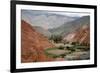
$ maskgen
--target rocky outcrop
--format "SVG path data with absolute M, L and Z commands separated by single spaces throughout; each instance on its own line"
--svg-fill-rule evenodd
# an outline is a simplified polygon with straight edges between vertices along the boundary
M 48 48 L 54 47 L 54 45 L 50 43 L 48 39 L 44 36 L 35 30 L 31 25 L 26 22 L 22 20 L 21 23 L 21 61 L 22 63 L 31 62 L 39 62 L 43 61 L 41 62 L 46 61 L 51 61 L 54 59 L 50 58 L 49 58 L 45 55 L 44 50 Z
M 90 45 L 90 27 L 87 25 L 85 25 L 81 27 L 74 32 L 70 33 L 66 36 L 65 36 L 63 40 L 65 40 L 69 42 L 77 42 L 81 44 L 83 44 L 87 45 L 85 44 Z

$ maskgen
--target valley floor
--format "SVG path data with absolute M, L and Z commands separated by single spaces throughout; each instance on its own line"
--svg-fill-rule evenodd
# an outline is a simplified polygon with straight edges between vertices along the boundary
M 70 44 L 63 44 L 63 43 L 53 43 L 56 46 L 56 48 L 51 48 L 46 50 L 46 55 L 50 57 L 53 57 L 53 58 L 63 58 L 63 60 L 87 60 L 90 59 L 90 50 L 88 49 L 88 50 L 83 50 L 84 48 L 83 49 L 74 48 L 73 45 Z M 70 49 L 69 48 L 66 48 L 66 46 L 71 47 Z M 62 48 L 61 46 L 63 46 Z M 84 46 L 82 46 L 83 48 Z M 60 46 L 61 48 L 59 48 Z M 57 48 L 58 47 L 58 48 Z

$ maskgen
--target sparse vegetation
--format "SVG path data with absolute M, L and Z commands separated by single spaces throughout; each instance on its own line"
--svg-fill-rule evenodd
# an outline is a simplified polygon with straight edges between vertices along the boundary
M 72 52 L 76 51 L 75 50 L 75 48 L 69 47 L 68 50 L 70 50 Z
M 60 49 L 56 47 L 54 48 L 49 48 L 45 50 L 45 54 L 50 57 L 55 58 L 60 57 L 65 58 L 63 57 L 67 55 L 66 54 L 70 53 L 70 51 Z M 55 52 L 56 52 L 56 53 L 55 54 Z
M 86 46 L 82 44 L 82 45 L 76 42 L 72 44 L 75 44 L 70 46 L 69 44 L 69 46 L 65 44 L 63 45 L 59 45 L 58 47 L 50 48 L 46 49 L 45 52 L 46 55 L 53 58 L 65 58 L 65 56 L 70 56 L 71 54 L 81 52 L 81 53 L 89 51 L 89 46 Z M 77 56 L 76 54 L 75 56 Z M 73 58 L 72 59 L 73 61 Z

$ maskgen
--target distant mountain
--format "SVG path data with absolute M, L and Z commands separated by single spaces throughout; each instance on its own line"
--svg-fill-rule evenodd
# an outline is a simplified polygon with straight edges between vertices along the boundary
M 37 62 L 50 61 L 54 60 L 54 59 L 47 57 L 44 52 L 45 49 L 55 47 L 52 43 L 49 42 L 49 41 L 44 35 L 39 33 L 39 32 L 34 29 L 34 27 L 33 27 L 28 23 L 22 20 L 21 23 L 21 62 L 24 63 L 29 62 L 27 63 L 32 62 Z
M 81 44 L 85 44 L 90 45 L 90 26 L 88 25 L 83 25 L 83 26 L 73 32 L 66 35 L 63 39 L 64 40 L 71 43 L 73 42 L 77 42 Z
M 84 16 L 82 17 L 77 19 L 73 21 L 67 23 L 63 23 L 65 24 L 60 26 L 60 27 L 52 29 L 49 29 L 50 32 L 55 35 L 62 35 L 63 36 L 71 32 L 72 32 L 81 27 L 84 25 L 89 25 L 90 23 L 90 16 Z
M 43 28 L 39 26 L 33 26 L 34 30 L 35 29 L 42 34 L 47 37 L 50 37 L 51 36 L 51 32 L 50 32 L 46 29 Z
M 31 11 L 27 10 L 22 10 L 21 16 L 22 18 L 21 19 L 28 22 L 29 23 L 33 26 L 40 26 L 46 29 L 49 29 L 56 28 L 64 24 L 65 23 L 78 19 L 80 17 L 72 17 L 64 15 L 53 13 L 53 11 L 35 11 L 29 10 Z

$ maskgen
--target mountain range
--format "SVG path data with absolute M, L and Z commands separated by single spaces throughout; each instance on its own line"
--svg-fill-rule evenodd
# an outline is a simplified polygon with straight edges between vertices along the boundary
M 81 17 L 72 17 L 67 15 L 55 14 L 57 13 L 61 13 L 59 12 L 54 13 L 56 12 L 50 11 L 41 11 L 27 10 L 22 10 L 21 13 L 21 19 L 25 21 L 26 21 L 33 26 L 37 26 L 41 27 L 45 29 L 51 29 L 56 28 L 66 23 L 70 22 L 79 18 Z
M 57 28 L 51 29 L 48 30 L 54 35 L 62 35 L 63 36 L 68 34 L 69 33 L 73 32 L 84 25 L 90 25 L 90 16 L 84 16 L 82 17 L 77 19 L 73 21 L 66 23 L 65 23 Z

